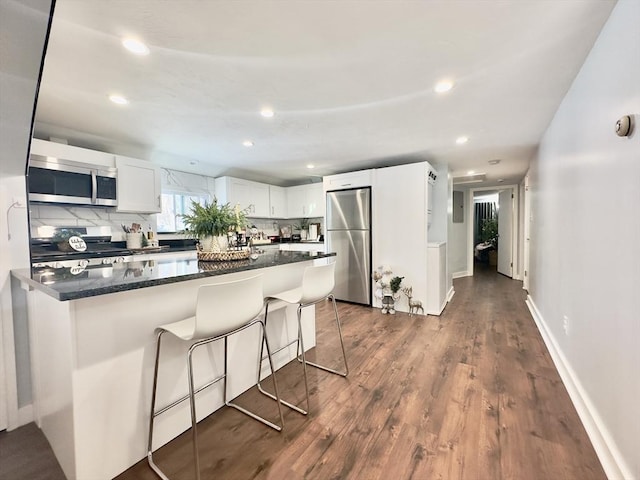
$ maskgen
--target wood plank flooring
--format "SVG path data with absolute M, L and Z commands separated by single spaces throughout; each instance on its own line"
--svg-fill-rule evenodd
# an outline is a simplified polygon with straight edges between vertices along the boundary
M 605 475 L 524 302 L 522 284 L 492 272 L 479 269 L 475 276 L 454 281 L 456 294 L 442 316 L 383 315 L 377 310 L 341 303 L 339 307 L 351 373 L 347 379 L 314 369 L 310 370 L 311 410 L 308 418 L 285 408 L 285 430 L 280 434 L 231 409 L 221 409 L 199 424 L 202 479 L 336 480 L 509 479 L 527 480 L 554 479 L 580 480 L 605 479 Z M 170 479 L 193 479 L 190 436 L 186 433 L 153 455 Z M 340 356 L 331 319 L 329 304 L 318 306 L 318 360 L 338 366 Z M 281 396 L 298 402 L 304 396 L 300 366 L 294 361 L 278 372 Z M 252 390 L 237 401 L 275 419 L 275 403 Z M 118 480 L 157 479 L 144 460 L 119 476 Z

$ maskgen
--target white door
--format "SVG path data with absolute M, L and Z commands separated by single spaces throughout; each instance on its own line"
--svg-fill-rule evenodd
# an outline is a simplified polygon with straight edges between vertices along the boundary
M 499 193 L 498 224 L 498 254 L 497 271 L 502 274 L 511 278 L 513 275 L 513 269 L 512 246 L 513 240 L 512 236 L 513 214 L 513 195 L 511 190 L 504 190 Z

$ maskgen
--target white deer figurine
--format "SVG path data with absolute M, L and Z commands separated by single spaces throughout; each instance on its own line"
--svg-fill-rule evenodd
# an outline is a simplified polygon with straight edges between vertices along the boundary
M 403 293 L 407 296 L 408 300 L 409 308 L 409 313 L 411 317 L 415 311 L 416 315 L 420 309 L 424 315 L 424 309 L 421 301 L 417 300 L 412 300 L 412 287 L 405 287 L 401 289 Z

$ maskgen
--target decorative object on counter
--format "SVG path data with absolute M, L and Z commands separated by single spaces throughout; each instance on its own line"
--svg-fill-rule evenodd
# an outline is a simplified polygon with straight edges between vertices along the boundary
M 229 232 L 235 234 L 248 226 L 245 210 L 241 210 L 237 207 L 233 207 L 228 203 L 220 205 L 215 197 L 212 203 L 205 202 L 204 206 L 192 200 L 190 213 L 182 215 L 183 220 L 186 228 L 185 232 L 189 237 L 199 238 L 198 256 L 202 251 L 203 255 L 202 261 L 218 261 L 205 253 L 226 253 L 229 248 Z M 223 256 L 218 260 L 228 260 L 232 259 Z
M 300 232 L 301 240 L 307 240 L 308 236 L 308 231 L 310 223 L 309 219 L 307 218 L 302 218 L 299 223 L 300 224 L 294 225 L 294 229 L 301 231 Z
M 56 231 L 52 238 L 52 242 L 57 245 L 58 250 L 67 252 L 76 251 L 82 251 L 86 250 L 86 245 L 84 241 L 81 237 L 81 233 L 71 229 L 61 229 Z
M 403 293 L 407 296 L 408 300 L 409 308 L 409 315 L 412 316 L 414 312 L 414 310 L 417 315 L 419 309 L 424 315 L 424 309 L 421 301 L 417 300 L 413 300 L 412 293 L 412 287 L 405 287 L 401 289 Z
M 205 251 L 201 244 L 198 244 L 197 249 L 197 257 L 199 261 L 210 262 L 225 262 L 239 260 L 249 259 L 251 252 L 250 248 L 230 249 L 222 251 Z
M 314 241 L 318 240 L 318 236 L 320 231 L 320 223 L 310 223 L 308 229 L 309 227 L 309 231 L 308 240 Z
M 125 225 L 122 225 L 123 231 L 125 232 L 126 244 L 126 248 L 133 250 L 140 249 L 144 248 L 148 246 L 147 238 L 142 229 L 141 225 L 137 223 L 132 223 L 130 228 Z
M 384 314 L 395 314 L 395 303 L 400 297 L 399 292 L 402 280 L 404 277 L 393 276 L 393 272 L 389 266 L 381 266 L 373 273 L 373 277 L 376 287 L 375 296 L 381 300 L 382 304 L 381 312 Z

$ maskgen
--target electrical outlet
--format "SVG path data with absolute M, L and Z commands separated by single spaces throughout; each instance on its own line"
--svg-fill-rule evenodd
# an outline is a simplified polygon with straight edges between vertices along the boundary
M 567 315 L 564 315 L 563 318 L 563 328 L 566 335 L 569 335 L 569 319 Z

